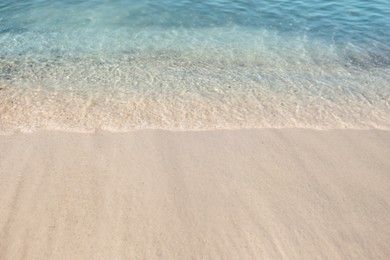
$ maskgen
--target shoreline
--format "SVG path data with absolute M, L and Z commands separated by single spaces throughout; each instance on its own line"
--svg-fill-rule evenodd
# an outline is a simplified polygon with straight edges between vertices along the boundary
M 250 129 L 244 130 L 177 131 L 156 130 L 142 130 L 126 133 L 113 133 L 101 131 L 92 134 L 51 131 L 40 131 L 29 134 L 15 134 L 0 137 L 0 258 L 56 259 L 60 258 L 77 259 L 160 258 L 179 259 L 200 258 L 261 259 L 305 259 L 320 258 L 343 259 L 387 259 L 390 254 L 386 241 L 390 240 L 390 165 L 387 156 L 390 152 L 390 131 L 372 130 Z
M 29 131 L 19 129 L 12 131 L 0 132 L 0 138 L 5 137 L 9 137 L 21 135 L 32 135 L 57 134 L 96 135 L 100 134 L 107 135 L 117 135 L 115 134 L 123 135 L 132 134 L 140 132 L 184 133 L 203 133 L 219 131 L 225 132 L 254 131 L 273 131 L 280 132 L 289 131 L 328 132 L 350 131 L 355 132 L 365 132 L 369 131 L 380 132 L 390 132 L 390 128 L 382 127 L 384 128 L 374 128 L 370 127 L 364 128 L 328 128 L 298 127 L 247 127 L 249 128 L 241 127 L 223 127 L 219 128 L 198 128 L 194 129 L 174 128 L 135 128 L 127 130 L 105 129 L 97 128 L 93 130 L 84 130 L 62 129 L 33 129 Z

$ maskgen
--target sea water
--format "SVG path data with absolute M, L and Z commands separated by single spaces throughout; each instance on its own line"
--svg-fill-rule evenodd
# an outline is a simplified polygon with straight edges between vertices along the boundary
M 280 128 L 291 127 L 325 129 L 342 128 L 371 128 L 390 129 L 390 2 L 386 0 L 235 0 L 56 0 L 0 0 L 0 132 L 29 131 L 40 129 L 56 129 L 82 131 L 101 129 L 116 131 L 149 128 L 170 129 L 261 128 Z

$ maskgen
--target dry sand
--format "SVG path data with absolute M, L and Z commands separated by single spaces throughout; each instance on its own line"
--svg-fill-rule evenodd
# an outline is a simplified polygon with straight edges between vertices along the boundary
M 283 130 L 220 130 L 201 132 L 175 132 L 151 130 L 122 133 L 99 132 L 94 134 L 67 133 L 51 131 L 0 136 L 0 259 L 247 259 L 390 259 L 390 132 L 375 130 L 360 131 L 350 130 L 321 131 L 287 129 Z

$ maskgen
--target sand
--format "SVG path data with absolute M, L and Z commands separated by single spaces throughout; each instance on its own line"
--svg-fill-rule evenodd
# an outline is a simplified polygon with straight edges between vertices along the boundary
M 145 130 L 128 133 L 99 132 L 92 134 L 48 131 L 0 136 L 0 259 L 390 259 L 390 131 L 368 130 L 337 130 L 327 131 L 288 129 L 281 130 L 221 130 L 194 132 L 173 132 L 157 130 Z

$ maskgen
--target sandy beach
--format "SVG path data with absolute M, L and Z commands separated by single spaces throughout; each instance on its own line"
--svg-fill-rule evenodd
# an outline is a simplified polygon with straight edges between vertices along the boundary
M 96 132 L 92 134 L 48 131 L 0 136 L 0 259 L 390 259 L 390 221 L 390 132 L 375 130 L 335 130 L 325 131 L 292 129 L 274 130 L 227 130 L 174 132 L 157 130 L 146 130 L 123 133 Z
M 378 0 L 317 1 L 301 0 L 251 1 L 99 0 L 1 0 L 0 5 L 0 260 L 34 260 L 201 259 L 310 260 L 317 259 L 390 260 L 390 1 Z

